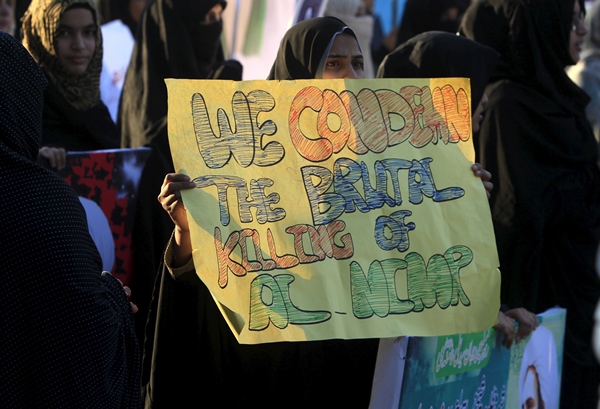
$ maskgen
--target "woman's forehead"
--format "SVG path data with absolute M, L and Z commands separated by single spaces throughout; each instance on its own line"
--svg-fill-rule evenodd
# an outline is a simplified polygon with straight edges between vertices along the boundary
M 348 56 L 352 56 L 356 55 L 361 54 L 361 51 L 358 42 L 355 37 L 350 34 L 346 33 L 342 33 L 337 35 L 333 38 L 331 47 L 329 51 L 329 55 L 336 54 L 334 55 Z

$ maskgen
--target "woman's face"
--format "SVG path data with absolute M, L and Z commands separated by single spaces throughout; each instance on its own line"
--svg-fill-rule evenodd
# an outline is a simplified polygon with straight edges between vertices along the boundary
M 3 31 L 13 36 L 16 34 L 14 32 L 15 28 L 15 13 L 14 0 L 0 0 L 0 31 Z
M 74 75 L 82 75 L 86 70 L 95 53 L 96 45 L 96 37 L 98 28 L 94 20 L 92 12 L 88 9 L 84 8 L 75 8 L 66 11 L 61 18 L 56 34 L 55 50 L 59 60 L 68 72 Z
M 575 1 L 572 24 L 570 35 L 569 51 L 572 60 L 575 64 L 579 61 L 584 39 L 588 32 L 585 26 L 584 21 L 584 14 L 581 9 L 578 1 Z
M 480 127 L 480 123 L 483 117 L 483 113 L 487 104 L 489 100 L 486 94 L 484 94 L 472 117 L 472 132 L 475 133 L 479 131 Z
M 364 70 L 364 59 L 358 43 L 355 37 L 349 34 L 343 33 L 335 37 L 326 61 L 323 73 L 323 79 L 360 79 L 365 77 Z

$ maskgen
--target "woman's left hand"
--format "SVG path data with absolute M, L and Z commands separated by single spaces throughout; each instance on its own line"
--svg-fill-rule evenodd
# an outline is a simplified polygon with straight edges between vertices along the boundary
M 479 177 L 481 179 L 487 194 L 488 200 L 491 196 L 491 192 L 493 189 L 493 185 L 490 181 L 492 177 L 491 173 L 484 169 L 479 163 L 474 163 L 471 168 L 475 176 Z
M 53 170 L 59 171 L 63 169 L 66 165 L 66 152 L 64 148 L 61 148 L 45 146 L 39 149 L 38 155 L 38 159 L 47 161 L 47 163 Z

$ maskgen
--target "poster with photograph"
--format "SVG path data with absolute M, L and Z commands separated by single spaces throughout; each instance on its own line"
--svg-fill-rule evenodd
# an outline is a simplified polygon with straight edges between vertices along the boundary
M 559 405 L 566 311 L 557 307 L 539 315 L 540 325 L 530 336 L 508 349 L 502 345 L 501 335 L 490 329 L 478 333 L 436 337 L 408 337 L 401 343 L 390 344 L 390 340 L 384 340 L 384 347 L 379 351 L 387 355 L 379 357 L 375 378 L 380 380 L 382 371 L 392 372 L 391 366 L 401 367 L 400 374 L 394 385 L 375 385 L 374 394 L 379 394 L 381 398 L 373 397 L 372 409 L 415 409 L 482 408 L 505 409 L 528 407 L 525 403 L 529 398 L 536 402 L 544 402 L 545 409 L 558 409 Z M 392 395 L 400 396 L 396 402 L 383 399 Z
M 131 235 L 134 219 L 134 215 L 138 198 L 137 193 L 143 168 L 151 152 L 151 148 L 135 148 L 93 151 L 68 152 L 66 168 L 58 172 L 77 192 L 88 216 L 88 226 L 103 260 L 103 269 L 111 272 L 126 285 L 130 283 L 133 265 L 131 242 Z

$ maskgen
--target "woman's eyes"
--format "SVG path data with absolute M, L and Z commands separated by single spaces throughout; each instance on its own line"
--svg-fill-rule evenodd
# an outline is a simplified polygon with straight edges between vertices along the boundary
M 352 64 L 355 69 L 365 70 L 364 69 L 364 61 L 354 61 Z
M 336 68 L 342 67 L 342 65 L 346 65 L 346 63 L 342 64 L 342 62 L 337 59 L 327 60 L 326 65 L 327 67 Z M 354 61 L 349 62 L 355 70 L 357 69 L 364 70 L 364 61 L 362 60 L 358 60 Z
M 203 20 L 199 23 L 202 25 L 208 25 L 212 24 L 217 23 L 222 20 L 221 19 L 221 13 L 220 11 L 210 10 L 205 16 Z
M 59 28 L 56 32 L 56 37 L 67 37 L 76 33 L 76 31 L 74 30 Z M 95 37 L 97 33 L 97 29 L 95 28 L 89 28 L 91 29 L 86 29 L 82 30 L 82 32 L 83 36 L 88 37 Z

